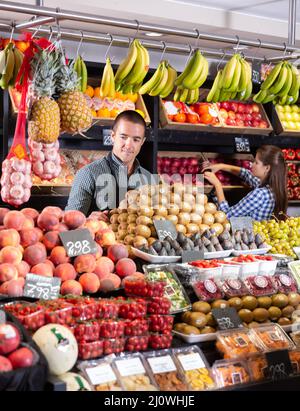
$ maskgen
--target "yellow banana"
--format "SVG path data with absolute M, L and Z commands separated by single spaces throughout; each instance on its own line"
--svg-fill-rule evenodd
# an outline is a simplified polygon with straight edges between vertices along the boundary
M 110 58 L 106 58 L 106 64 L 103 72 L 100 89 L 100 94 L 101 98 L 109 97 L 113 98 L 115 94 L 115 86 L 113 70 L 111 66 Z
M 227 89 L 229 89 L 230 85 L 231 85 L 232 81 L 234 75 L 238 60 L 238 54 L 234 54 L 229 61 L 228 61 L 223 70 L 222 83 L 222 88 Z
M 87 83 L 88 75 L 86 65 L 83 59 L 81 58 L 81 91 L 84 92 L 86 91 L 87 87 Z
M 145 48 L 141 46 L 140 42 L 137 41 L 136 45 L 137 49 L 137 55 L 136 60 L 133 67 L 130 72 L 123 81 L 125 85 L 129 84 L 133 85 L 141 83 L 145 77 L 148 71 L 149 65 L 148 52 Z
M 148 93 L 157 86 L 160 82 L 164 73 L 164 66 L 163 62 L 161 62 L 155 72 L 149 80 L 144 84 L 142 86 L 139 91 L 140 94 L 144 94 Z
M 190 89 L 194 89 L 197 78 L 199 77 L 202 71 L 202 67 L 204 57 L 202 56 L 201 51 L 197 49 L 194 55 L 194 58 L 193 63 L 190 69 L 188 74 L 185 77 L 182 82 L 182 86 L 185 88 Z
M 283 63 L 284 62 L 279 62 L 279 63 L 274 66 L 274 67 L 268 75 L 264 82 L 261 85 L 261 90 L 264 90 L 270 88 L 275 82 L 281 71 L 281 70 Z
M 185 88 L 184 88 L 180 96 L 179 101 L 182 102 L 186 102 L 188 97 L 189 89 Z
M 19 49 L 15 47 L 13 50 L 14 54 L 14 66 L 13 75 L 9 83 L 10 86 L 14 86 L 16 81 L 16 79 L 20 69 L 23 62 L 24 55 L 23 54 Z
M 273 85 L 273 86 L 268 89 L 269 94 L 278 94 L 284 85 L 287 78 L 288 72 L 288 70 L 286 64 L 283 64 L 279 74 L 276 81 Z
M 177 86 L 174 96 L 174 101 L 178 102 L 180 98 L 182 91 L 183 90 L 181 86 Z
M 168 65 L 168 78 L 167 82 L 165 86 L 159 94 L 161 98 L 164 98 L 168 96 L 173 90 L 176 78 L 177 78 L 177 73 L 175 69 L 169 64 Z
M 219 70 L 217 74 L 213 83 L 212 87 L 207 96 L 206 101 L 209 102 L 213 101 L 215 95 L 218 89 L 220 89 L 220 80 L 222 77 L 223 71 L 221 70 Z
M 5 50 L 6 50 L 6 58 L 5 67 L 2 73 L 2 76 L 0 82 L 0 87 L 2 87 L 2 89 L 7 89 L 10 81 L 13 75 L 14 65 L 15 61 L 14 54 L 12 49 L 13 45 L 12 43 L 9 43 Z
M 248 64 L 242 57 L 240 60 L 241 67 L 241 71 L 239 83 L 237 89 L 240 92 L 246 89 L 247 86 L 249 81 L 251 81 L 251 79 L 249 79 L 247 64 Z
M 194 88 L 200 88 L 206 80 L 208 75 L 209 67 L 209 65 L 207 60 L 203 55 L 202 64 L 202 70 L 199 76 L 196 80 L 194 86 Z
M 165 60 L 162 62 L 163 68 L 163 73 L 161 78 L 159 82 L 150 90 L 148 94 L 151 96 L 155 96 L 159 95 L 166 85 L 168 80 L 168 71 Z
M 130 72 L 132 69 L 135 63 L 137 56 L 138 51 L 137 50 L 137 40 L 134 40 L 131 44 L 129 48 L 129 51 L 127 55 L 120 64 L 117 70 L 115 77 L 115 83 L 118 84 L 122 82 Z
M 237 57 L 237 59 L 235 69 L 230 86 L 227 90 L 233 92 L 237 92 L 240 80 L 242 68 L 239 57 Z
M 186 66 L 183 71 L 177 78 L 175 82 L 175 85 L 180 86 L 182 85 L 183 81 L 188 74 L 189 74 L 192 67 L 194 63 L 194 61 L 196 57 L 195 52 L 192 57 L 189 60 Z
M 293 77 L 291 86 L 290 90 L 288 94 L 292 96 L 293 96 L 299 91 L 300 85 L 300 75 L 298 70 L 297 67 L 292 64 L 291 65 L 290 67 L 292 72 Z
M 242 100 L 243 99 L 245 101 L 249 99 L 252 93 L 253 86 L 251 78 L 250 81 L 249 81 L 245 90 L 245 94 L 244 92 Z

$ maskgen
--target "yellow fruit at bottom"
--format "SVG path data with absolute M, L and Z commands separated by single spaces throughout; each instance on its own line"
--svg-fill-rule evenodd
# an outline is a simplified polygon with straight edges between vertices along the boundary
M 134 93 L 134 94 L 129 93 L 127 94 L 126 95 L 126 99 L 132 101 L 134 103 L 137 101 L 138 97 L 138 93 Z
M 145 118 L 145 114 L 142 110 L 136 109 L 135 111 L 140 114 L 143 118 Z
M 97 112 L 95 110 L 91 110 L 92 115 L 93 117 L 97 117 Z
M 85 94 L 92 98 L 94 95 L 94 91 L 93 87 L 92 87 L 88 85 L 84 93 Z
M 94 90 L 94 97 L 101 98 L 100 93 L 100 87 L 96 87 Z
M 101 108 L 103 109 L 99 109 L 97 112 L 97 117 L 98 117 L 110 118 L 110 111 L 106 108 Z
M 110 110 L 110 116 L 111 118 L 115 118 L 119 113 L 119 110 L 113 109 L 114 110 Z

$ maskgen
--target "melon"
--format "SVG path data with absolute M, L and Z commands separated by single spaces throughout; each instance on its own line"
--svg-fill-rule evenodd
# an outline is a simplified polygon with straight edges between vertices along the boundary
M 88 380 L 84 379 L 81 375 L 72 372 L 68 372 L 64 374 L 59 376 L 59 379 L 65 382 L 66 384 L 66 391 L 92 391 L 91 387 L 87 381 Z

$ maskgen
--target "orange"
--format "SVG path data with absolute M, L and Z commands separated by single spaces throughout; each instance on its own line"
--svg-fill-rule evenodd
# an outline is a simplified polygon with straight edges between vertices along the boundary
M 119 110 L 113 109 L 114 110 L 110 110 L 110 116 L 111 118 L 115 118 L 119 113 Z
M 94 90 L 94 97 L 101 98 L 100 93 L 100 87 L 96 87 Z
M 91 112 L 93 117 L 97 117 L 97 112 L 96 111 L 91 109 Z
M 106 108 L 101 108 L 103 109 L 99 109 L 97 112 L 97 117 L 98 117 L 110 118 L 110 111 Z
M 88 85 L 84 93 L 90 97 L 92 98 L 94 95 L 94 91 L 93 87 L 92 87 L 89 85 Z
M 138 93 L 133 93 L 135 94 L 129 93 L 127 94 L 126 95 L 126 99 L 132 101 L 134 104 L 137 101 L 138 97 Z

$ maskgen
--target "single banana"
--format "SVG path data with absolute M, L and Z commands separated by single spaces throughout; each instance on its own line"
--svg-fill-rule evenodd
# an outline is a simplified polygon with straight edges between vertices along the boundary
M 283 65 L 275 83 L 274 82 L 273 86 L 268 89 L 268 93 L 271 94 L 278 94 L 283 87 L 286 81 L 288 73 L 288 69 L 285 63 Z
M 283 97 L 284 95 L 288 95 L 291 88 L 293 78 L 293 74 L 290 66 L 288 62 L 286 67 L 287 69 L 287 73 L 286 80 L 282 88 L 277 94 L 278 96 Z
M 194 98 L 192 102 L 192 104 L 194 104 L 198 102 L 199 98 L 199 92 L 200 94 L 199 89 L 200 88 L 196 88 L 195 91 Z
M 282 97 L 279 99 L 279 104 L 281 105 L 285 105 L 287 102 L 288 96 L 286 95 Z
M 0 79 L 2 75 L 3 70 L 4 72 L 6 61 L 6 54 L 5 50 L 1 50 L 3 51 L 0 51 Z
M 213 97 L 211 101 L 215 103 L 220 101 L 220 95 L 221 89 L 219 88 L 217 88 L 215 94 L 214 93 Z
M 228 61 L 223 70 L 222 83 L 222 88 L 227 89 L 229 89 L 230 85 L 231 85 L 232 81 L 234 75 L 238 60 L 238 54 L 234 54 L 230 60 Z
M 206 101 L 209 102 L 213 101 L 214 96 L 218 89 L 220 89 L 220 80 L 222 77 L 223 71 L 221 70 L 219 70 L 216 76 L 211 89 L 210 90 L 207 96 Z
M 294 104 L 298 101 L 299 95 L 299 88 L 298 90 L 295 94 L 291 96 L 289 94 L 287 101 L 289 102 L 286 104 Z
M 187 104 L 192 104 L 193 101 L 195 96 L 195 89 L 189 89 L 186 101 Z
M 168 73 L 168 78 L 167 82 L 165 86 L 160 93 L 160 97 L 163 98 L 167 97 L 173 90 L 176 78 L 177 78 L 177 72 L 168 62 L 168 69 L 167 67 Z
M 22 52 L 16 47 L 13 49 L 14 55 L 14 66 L 13 75 L 9 83 L 10 86 L 14 86 L 20 69 L 22 65 L 24 56 Z
M 164 73 L 164 64 L 161 62 L 155 72 L 149 80 L 140 88 L 139 92 L 140 94 L 144 94 L 148 93 L 157 86 L 160 82 Z
M 284 62 L 279 62 L 278 64 L 274 66 L 274 67 L 269 74 L 265 80 L 261 85 L 261 90 L 269 89 L 275 82 L 281 71 L 281 70 L 283 63 Z
M 241 68 L 241 70 L 239 82 L 237 89 L 238 92 L 241 92 L 246 89 L 247 86 L 249 81 L 248 70 L 246 64 L 248 64 L 242 57 L 240 60 Z M 250 80 L 251 82 L 251 79 Z
M 253 86 L 251 78 L 250 81 L 249 81 L 245 90 L 245 93 L 243 95 L 243 99 L 244 101 L 248 100 L 251 97 Z
M 201 74 L 203 66 L 203 62 L 204 58 L 201 53 L 200 50 L 197 49 L 194 56 L 193 64 L 191 67 L 189 72 L 185 77 L 182 82 L 182 86 L 189 89 L 194 89 L 195 87 L 196 81 L 197 79 Z
M 188 97 L 189 92 L 190 90 L 186 88 L 184 88 L 180 96 L 179 101 L 182 102 L 186 102 Z
M 174 96 L 174 98 L 173 98 L 175 102 L 178 102 L 180 98 L 182 91 L 183 90 L 181 86 L 177 86 Z
M 230 86 L 227 90 L 233 92 L 237 92 L 240 80 L 242 68 L 240 61 L 240 59 L 238 56 L 236 63 L 235 69 Z
M 131 71 L 135 63 L 137 56 L 138 52 L 137 47 L 137 40 L 134 40 L 131 44 L 129 48 L 129 51 L 127 55 L 120 64 L 117 70 L 115 77 L 115 83 L 118 84 L 122 82 L 127 76 Z
M 202 70 L 199 76 L 196 80 L 195 83 L 194 88 L 200 88 L 206 80 L 208 75 L 209 67 L 209 65 L 207 60 L 203 55 L 202 64 Z
M 7 89 L 9 85 L 9 83 L 13 75 L 14 65 L 15 61 L 14 54 L 12 48 L 14 46 L 10 42 L 6 48 L 6 60 L 5 67 L 2 73 L 2 76 L 0 82 L 0 87 L 2 87 L 2 89 Z
M 264 104 L 266 104 L 272 101 L 276 98 L 276 95 L 274 94 L 268 94 L 263 100 L 261 103 Z
M 86 91 L 87 87 L 87 83 L 88 77 L 87 68 L 85 63 L 83 59 L 81 59 L 81 91 L 84 92 Z M 113 75 L 113 79 L 114 81 L 114 77 Z
M 149 62 L 147 63 L 146 53 L 148 54 L 147 50 L 140 45 L 140 44 L 137 40 L 137 55 L 136 60 L 133 67 L 130 72 L 123 81 L 125 85 L 129 84 L 133 85 L 141 83 L 145 77 L 148 71 L 149 66 Z
M 268 95 L 268 91 L 266 90 L 261 90 L 253 97 L 253 101 L 257 103 L 261 103 L 266 97 Z
M 292 73 L 293 77 L 291 87 L 289 93 L 289 95 L 293 96 L 299 91 L 300 85 L 300 75 L 298 70 L 297 67 L 292 64 L 290 66 Z M 1 62 L 0 64 L 1 66 Z
M 115 87 L 113 70 L 111 66 L 110 58 L 106 58 L 106 64 L 103 72 L 100 89 L 100 94 L 101 98 L 110 97 L 114 97 L 115 93 Z
M 163 66 L 163 73 L 160 82 L 154 87 L 150 90 L 148 94 L 151 96 L 155 96 L 159 95 L 166 85 L 168 80 L 168 71 L 165 60 L 162 62 Z
M 183 71 L 177 78 L 175 82 L 176 87 L 177 86 L 181 86 L 185 77 L 189 74 L 192 67 L 194 63 L 195 56 L 195 52 L 192 57 L 189 60 Z

